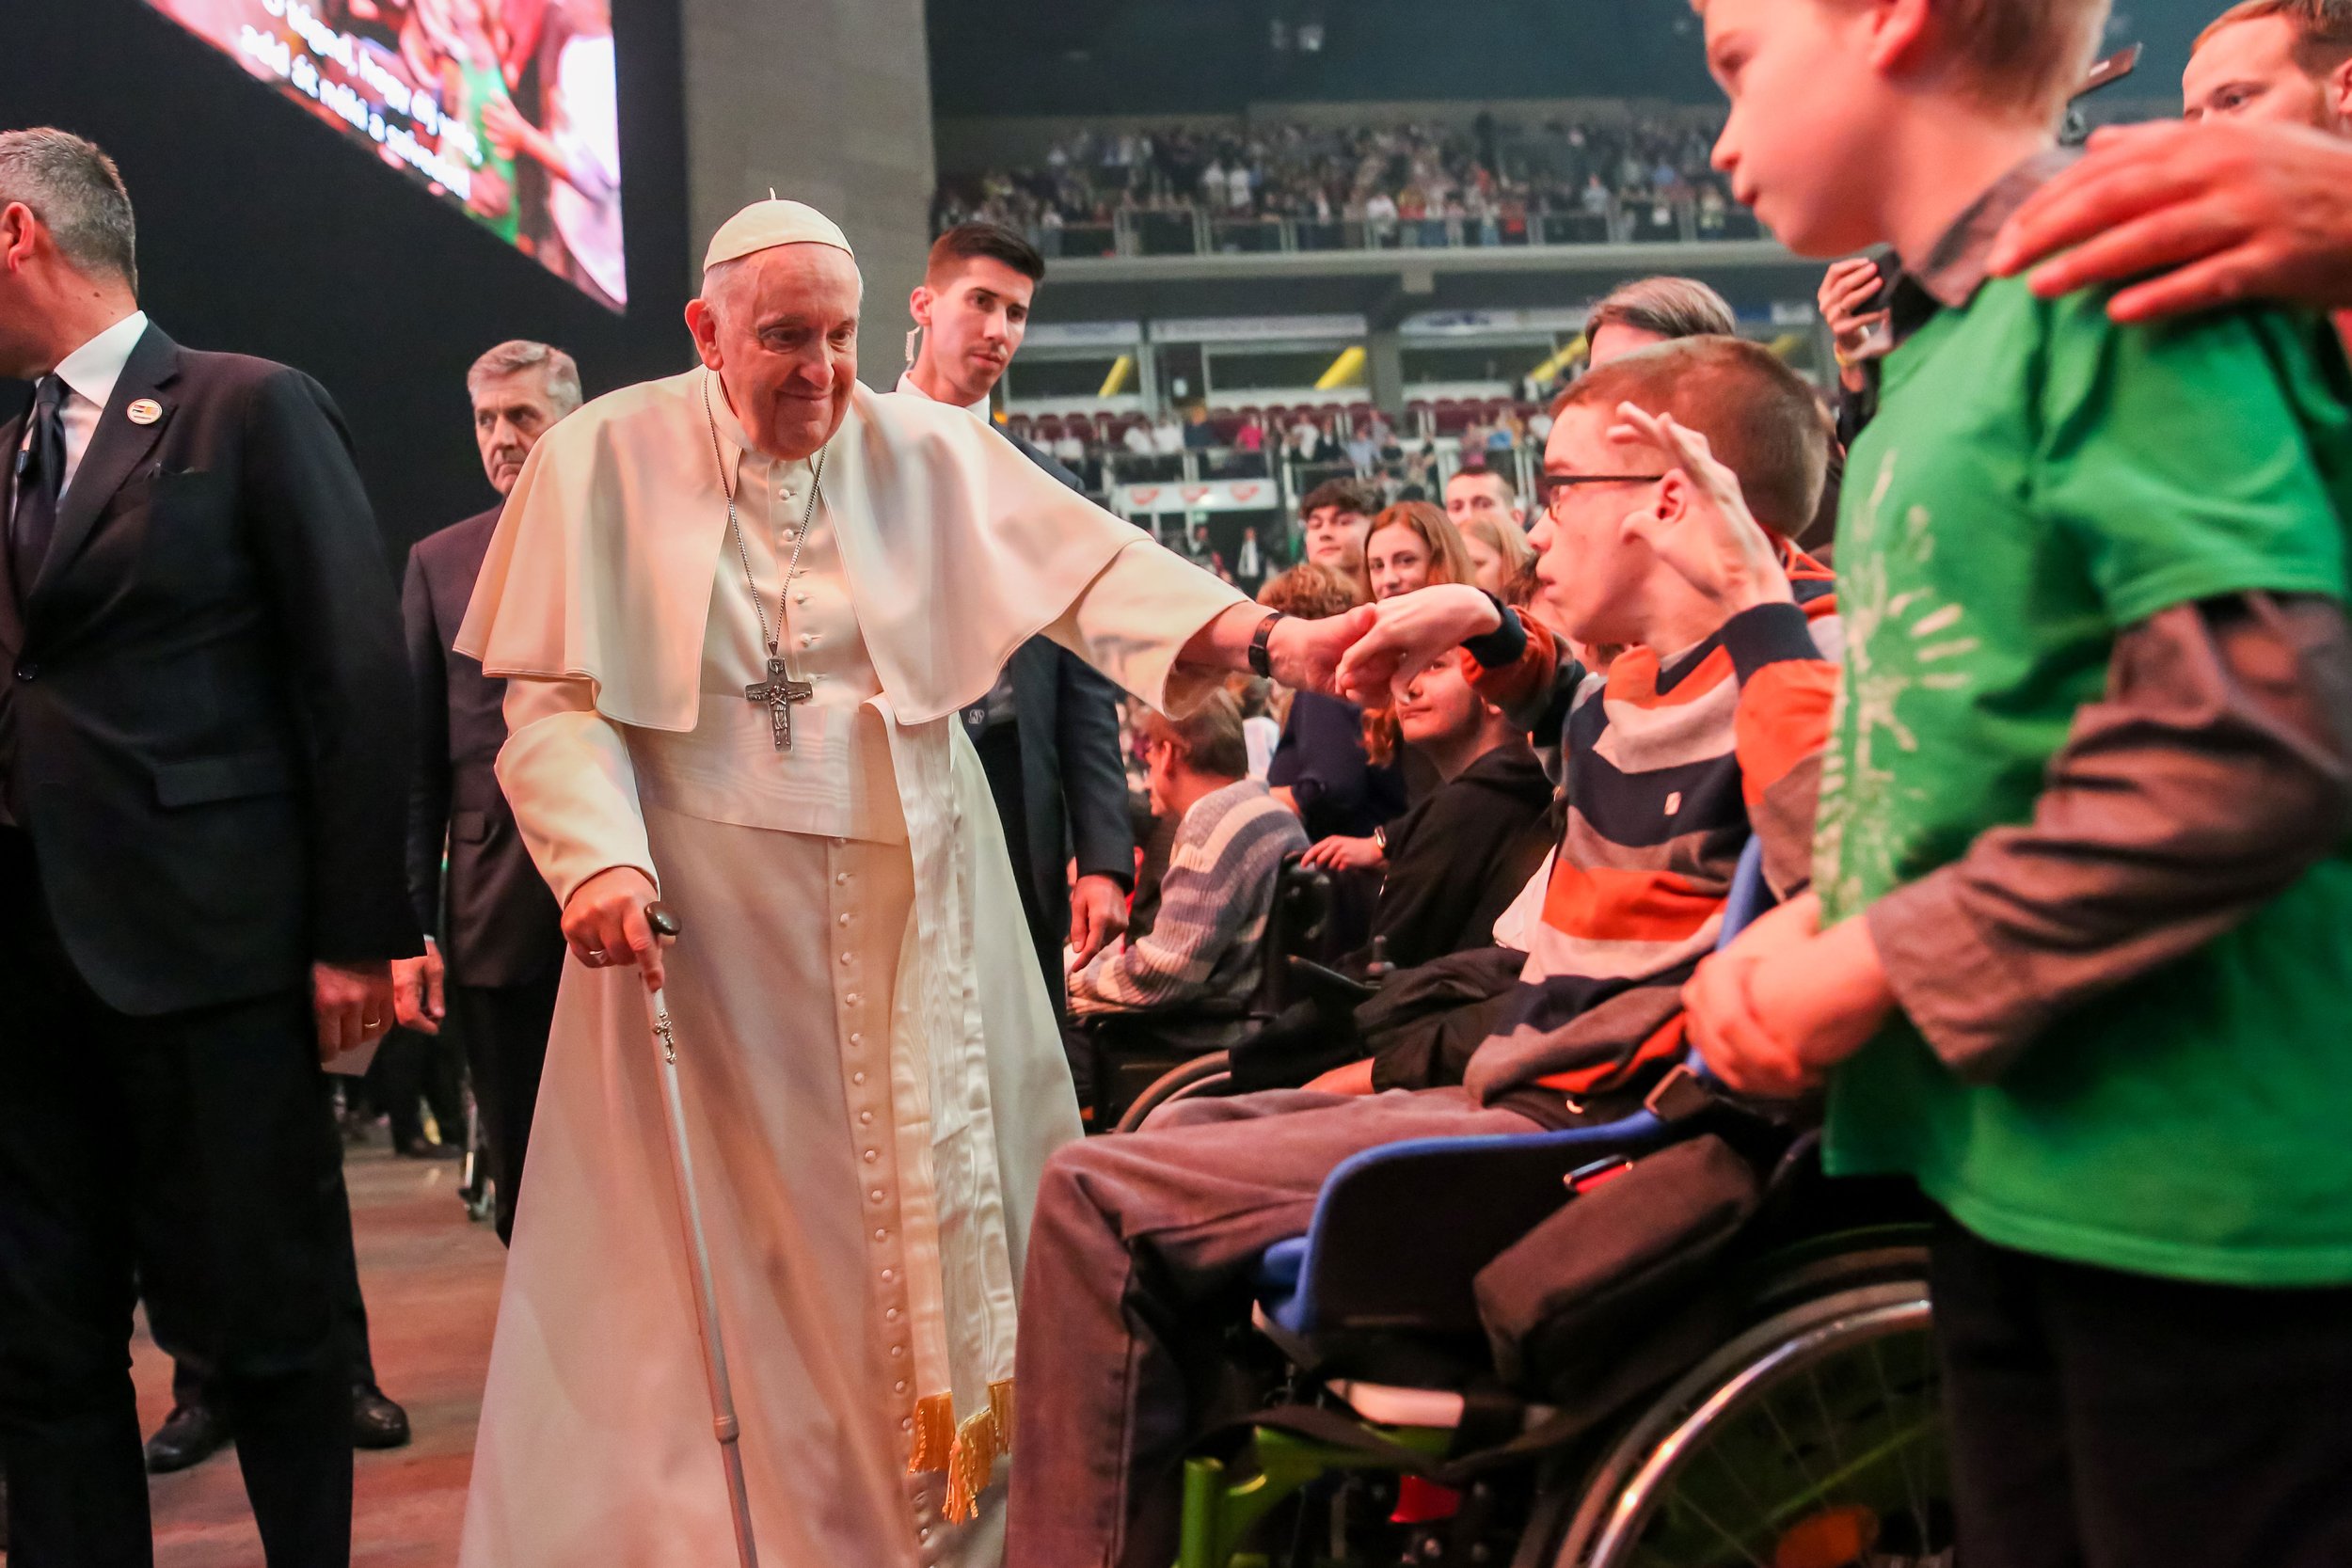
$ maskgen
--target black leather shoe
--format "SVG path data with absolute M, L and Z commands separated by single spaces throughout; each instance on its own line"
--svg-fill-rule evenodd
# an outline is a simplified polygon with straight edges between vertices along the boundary
M 421 1160 L 456 1160 L 464 1158 L 465 1148 L 459 1145 L 445 1143 L 420 1137 L 399 1147 L 397 1153 L 403 1157 Z
M 163 1474 L 183 1470 L 203 1462 L 229 1443 L 231 1436 L 222 1417 L 214 1408 L 201 1404 L 176 1406 L 145 1446 L 146 1467 L 151 1473 Z
M 359 1385 L 354 1390 L 352 1423 L 354 1447 L 363 1449 L 389 1449 L 406 1446 L 411 1440 L 410 1423 L 405 1410 L 371 1385 Z

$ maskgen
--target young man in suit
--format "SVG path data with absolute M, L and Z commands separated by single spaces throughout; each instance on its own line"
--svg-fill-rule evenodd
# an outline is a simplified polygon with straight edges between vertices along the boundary
M 352 1391 L 337 1319 L 335 1225 L 347 1222 L 320 1063 L 378 1036 L 392 1022 L 389 963 L 418 947 L 400 864 L 409 698 L 389 573 L 339 414 L 314 381 L 275 363 L 181 349 L 137 309 L 132 206 L 111 161 L 80 137 L 44 130 L 0 134 L 0 375 L 37 383 L 31 410 L 0 428 L 0 1452 L 9 1475 L 10 1560 L 21 1568 L 151 1561 L 148 1498 L 127 1352 L 135 1283 L 169 1294 L 217 1377 L 270 1568 L 341 1568 L 350 1553 Z
M 1120 743 L 1116 688 L 1073 655 L 1041 635 L 1018 649 L 987 700 L 965 710 L 964 722 L 989 777 L 1049 994 L 1061 1006 L 1066 998 L 1065 942 L 1082 964 L 1126 930 L 1136 848 Z M 951 229 L 933 244 L 925 279 L 910 300 L 921 342 L 898 390 L 967 407 L 986 420 L 991 394 L 1021 344 L 1045 261 L 1025 239 L 1003 226 L 975 222 Z M 1020 436 L 1008 436 L 1025 456 L 1075 490 L 1083 487 L 1074 474 Z
M 508 733 L 502 708 L 506 681 L 485 676 L 478 662 L 453 648 L 502 508 L 496 506 L 421 540 L 411 553 L 402 595 L 420 721 L 407 837 L 409 885 L 418 918 L 428 933 L 425 956 L 395 965 L 397 1010 L 403 1026 L 434 1036 L 449 1018 L 468 1053 L 496 1197 L 496 1226 L 501 1241 L 510 1240 L 564 950 L 558 906 L 530 857 L 494 771 Z M 500 344 L 476 360 L 468 376 L 475 436 L 488 482 L 502 499 L 511 492 L 538 437 L 583 401 L 578 366 L 569 355 L 542 343 L 519 341 Z

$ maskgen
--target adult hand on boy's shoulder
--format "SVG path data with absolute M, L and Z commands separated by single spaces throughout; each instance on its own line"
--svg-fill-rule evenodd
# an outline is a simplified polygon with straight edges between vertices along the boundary
M 2010 276 L 2041 261 L 2030 281 L 2035 293 L 2052 298 L 2091 286 L 2148 278 L 2120 291 L 2108 305 L 2112 320 L 2129 324 L 2259 298 L 2336 310 L 2352 307 L 2352 142 L 2302 127 L 2213 121 L 2106 129 L 2093 137 L 2088 156 L 2038 192 L 2007 224 L 1990 260 L 1996 275 Z
M 1865 923 L 1855 919 L 1821 932 L 1819 901 L 1808 893 L 1761 917 L 1724 953 L 1706 959 L 1683 992 L 1693 1037 L 1708 1066 L 1735 1091 L 1776 1100 L 1795 1098 L 1820 1086 L 1829 1069 L 1853 1054 L 1876 1036 L 1895 1003 Z
M 1644 538 L 1661 561 L 1729 617 L 1762 604 L 1793 602 L 1793 594 L 1776 545 L 1750 512 L 1736 473 L 1714 456 L 1707 437 L 1673 419 L 1621 403 L 1612 440 L 1652 447 L 1672 468 L 1658 508 L 1629 515 L 1622 525 L 1625 536 Z

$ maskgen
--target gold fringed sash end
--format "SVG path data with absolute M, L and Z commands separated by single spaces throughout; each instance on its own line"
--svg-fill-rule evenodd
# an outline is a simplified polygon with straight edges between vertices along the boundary
M 977 1516 L 978 1497 L 991 1481 L 999 1440 L 993 1409 L 977 1411 L 958 1428 L 950 1458 L 944 1517 L 950 1523 L 964 1524 Z
M 1009 1454 L 1012 1449 L 1014 1427 L 1014 1380 L 1009 1378 L 990 1384 L 989 1391 L 990 1407 L 995 1422 L 995 1452 L 1000 1455 Z
M 1011 1452 L 1015 1383 L 1009 1379 L 990 1385 L 988 1405 L 957 1426 L 950 1394 L 929 1395 L 917 1402 L 909 1465 L 911 1474 L 946 1470 L 948 1480 L 942 1515 L 950 1523 L 965 1523 L 977 1516 L 978 1498 L 993 1480 L 996 1458 Z
M 949 1469 L 956 1440 L 952 1394 L 945 1392 L 923 1397 L 916 1402 L 907 1467 L 911 1475 Z

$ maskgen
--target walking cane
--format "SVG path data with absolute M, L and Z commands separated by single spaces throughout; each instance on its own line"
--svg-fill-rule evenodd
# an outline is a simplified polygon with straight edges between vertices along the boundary
M 693 1268 L 691 1276 L 707 1384 L 732 1509 L 739 1568 L 756 1568 L 757 1560 L 739 1442 L 739 1428 L 718 1314 L 710 1256 L 699 1206 L 681 1099 L 674 1033 L 663 991 L 656 989 L 647 995 L 652 1029 L 661 1049 L 668 1140 L 675 1187 Z M 677 939 L 682 927 L 661 903 L 653 903 L 644 912 L 657 939 Z

